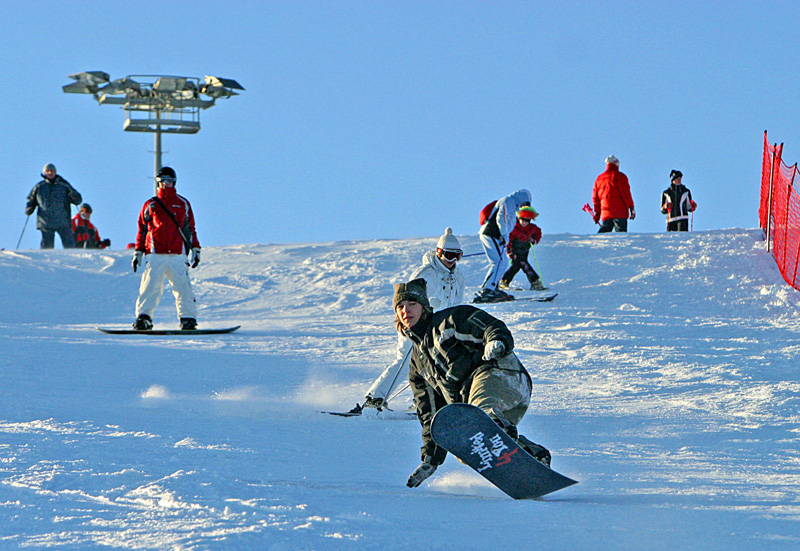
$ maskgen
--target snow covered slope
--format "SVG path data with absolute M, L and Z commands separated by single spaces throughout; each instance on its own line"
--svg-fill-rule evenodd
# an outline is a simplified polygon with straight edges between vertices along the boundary
M 534 502 L 513 502 L 451 457 L 423 487 L 408 490 L 404 481 L 418 463 L 419 427 L 415 421 L 382 421 L 321 415 L 319 409 L 350 409 L 392 357 L 391 285 L 407 278 L 436 239 L 363 241 L 297 245 L 249 245 L 206 249 L 201 267 L 193 271 L 202 327 L 243 324 L 237 334 L 205 337 L 113 337 L 94 331 L 95 325 L 130 325 L 138 286 L 128 251 L 1 251 L 0 265 L 0 548 L 217 550 L 372 549 L 615 549 L 792 550 L 800 547 L 800 360 L 800 296 L 783 282 L 757 231 L 733 229 L 685 234 L 547 235 L 535 249 L 544 281 L 561 294 L 553 303 L 520 302 L 485 306 L 511 326 L 519 354 L 534 378 L 534 397 L 520 431 L 553 450 L 553 467 L 581 483 Z M 483 257 L 464 258 L 470 297 L 483 278 Z M 156 326 L 176 327 L 173 299 L 168 292 L 156 316 Z M 479 252 L 476 236 L 460 236 L 466 252 Z M 393 406 L 409 405 L 408 395 Z

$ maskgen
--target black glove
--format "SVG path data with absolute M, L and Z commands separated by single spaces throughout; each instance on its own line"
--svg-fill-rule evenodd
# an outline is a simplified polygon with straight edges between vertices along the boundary
M 30 206 L 28 206 L 27 208 L 26 206 L 25 213 L 28 217 L 29 216 L 34 212 L 35 208 L 36 207 Z
M 135 251 L 134 256 L 132 260 L 132 268 L 134 272 L 136 272 L 138 267 L 142 260 L 143 252 L 141 251 Z
M 417 487 L 428 478 L 437 470 L 437 466 L 424 461 L 423 461 L 410 476 L 407 482 L 407 486 L 411 488 Z
M 192 249 L 190 263 L 191 268 L 195 268 L 199 265 L 200 261 L 200 249 Z
M 111 242 L 109 238 L 107 238 L 101 241 L 101 245 L 105 248 L 110 247 L 111 243 Z

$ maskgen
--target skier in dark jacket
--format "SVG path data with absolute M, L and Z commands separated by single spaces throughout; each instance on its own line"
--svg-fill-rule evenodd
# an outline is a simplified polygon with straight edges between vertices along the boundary
M 536 458 L 549 466 L 550 452 L 518 434 L 517 425 L 527 411 L 531 394 L 531 378 L 513 351 L 515 341 L 505 324 L 484 311 L 469 305 L 459 305 L 433 313 L 427 298 L 426 282 L 422 279 L 415 279 L 407 283 L 395 284 L 393 301 L 396 317 L 396 328 L 414 342 L 409 371 L 409 381 L 414 394 L 414 402 L 422 429 L 421 463 L 406 482 L 409 487 L 416 487 L 429 477 L 444 460 L 448 452 L 435 444 L 430 435 L 430 427 L 433 416 L 439 409 L 450 403 L 469 403 L 482 409 Z
M 37 215 L 37 229 L 41 231 L 42 237 L 40 245 L 42 249 L 54 249 L 55 232 L 59 234 L 63 248 L 75 248 L 75 239 L 71 224 L 71 204 L 79 205 L 82 200 L 81 194 L 74 189 L 66 180 L 57 174 L 56 168 L 51 162 L 44 166 L 42 175 L 43 180 L 36 184 L 28 195 L 25 214 L 29 216 L 38 208 Z
M 689 231 L 689 221 L 690 213 L 694 211 L 697 205 L 692 199 L 691 191 L 687 187 L 682 184 L 682 173 L 678 170 L 672 170 L 670 174 L 671 186 L 662 193 L 661 212 L 667 216 L 667 231 Z

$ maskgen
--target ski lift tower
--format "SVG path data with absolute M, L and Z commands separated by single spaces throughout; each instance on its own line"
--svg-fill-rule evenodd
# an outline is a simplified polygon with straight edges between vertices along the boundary
M 120 105 L 125 112 L 126 119 L 123 127 L 125 131 L 138 132 L 150 132 L 155 134 L 155 149 L 154 176 L 162 166 L 161 134 L 194 134 L 200 131 L 200 110 L 214 106 L 218 98 L 229 98 L 238 94 L 235 90 L 245 90 L 235 80 L 209 76 L 203 78 L 156 75 L 130 75 L 110 82 L 109 74 L 102 71 L 91 71 L 68 75 L 76 81 L 62 87 L 64 93 L 92 94 L 99 104 Z

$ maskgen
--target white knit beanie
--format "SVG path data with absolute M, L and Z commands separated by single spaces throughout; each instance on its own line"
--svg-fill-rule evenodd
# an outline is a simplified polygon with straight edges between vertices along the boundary
M 620 162 L 616 157 L 612 154 L 605 159 L 605 163 L 608 164 L 614 164 L 618 166 L 619 166 Z
M 453 230 L 448 227 L 445 231 L 444 235 L 440 237 L 437 243 L 437 249 L 450 250 L 461 250 L 460 244 L 457 238 L 453 234 Z

